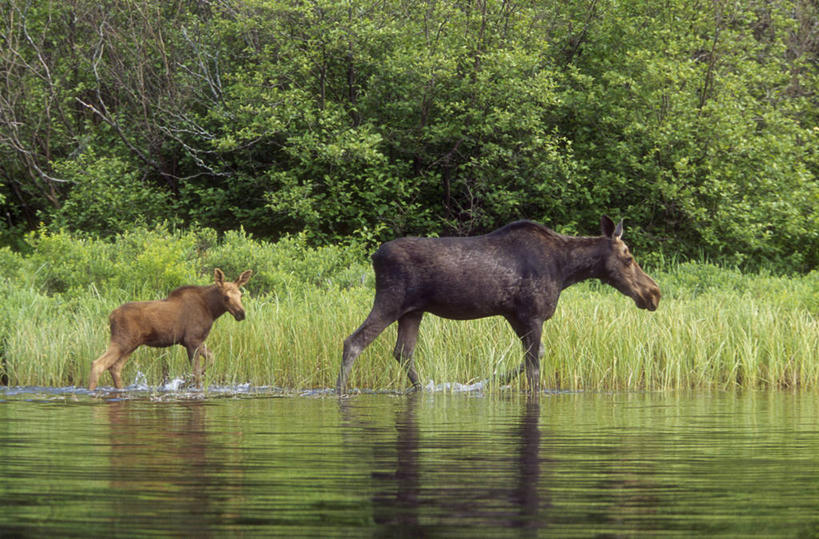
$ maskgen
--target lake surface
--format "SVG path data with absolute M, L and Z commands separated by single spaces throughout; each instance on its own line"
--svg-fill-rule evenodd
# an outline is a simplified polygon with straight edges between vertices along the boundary
M 551 393 L 534 400 L 517 393 L 485 395 L 478 391 L 425 393 L 415 396 L 364 393 L 340 400 L 324 392 L 293 394 L 243 387 L 195 393 L 146 389 L 92 394 L 79 388 L 0 388 L 0 536 L 271 536 L 418 537 L 708 535 L 816 536 L 819 532 L 819 396 L 812 393 Z

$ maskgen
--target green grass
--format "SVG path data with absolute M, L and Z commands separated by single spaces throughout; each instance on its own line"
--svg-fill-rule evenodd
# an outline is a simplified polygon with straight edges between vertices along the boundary
M 339 248 L 311 249 L 295 241 L 268 245 L 241 234 L 183 254 L 166 249 L 148 266 L 151 276 L 126 278 L 127 264 L 115 262 L 98 276 L 65 269 L 81 255 L 96 261 L 94 249 L 111 249 L 111 244 L 85 245 L 84 249 L 65 249 L 74 257 L 67 262 L 51 249 L 47 268 L 38 249 L 24 256 L 0 251 L 5 277 L 6 297 L 0 311 L 0 372 L 10 385 L 86 386 L 91 363 L 107 347 L 107 313 L 124 301 L 161 298 L 188 273 L 196 283 L 207 284 L 213 265 L 229 266 L 229 276 L 247 266 L 257 271 L 244 300 L 248 318 L 238 323 L 227 314 L 216 322 L 207 343 L 217 358 L 204 377 L 208 385 L 248 384 L 298 389 L 333 387 L 339 369 L 343 340 L 365 319 L 373 300 L 373 277 L 359 250 Z M 586 282 L 565 290 L 554 317 L 544 325 L 541 373 L 544 386 L 551 389 L 608 390 L 664 390 L 688 388 L 819 388 L 819 271 L 803 276 L 748 275 L 707 264 L 676 264 L 671 268 L 651 272 L 665 294 L 656 313 L 636 309 L 632 300 L 598 283 Z M 423 384 L 453 382 L 468 384 L 517 367 L 522 359 L 522 346 L 502 318 L 460 322 L 425 315 L 416 352 L 416 365 Z M 350 387 L 393 390 L 407 389 L 408 380 L 391 354 L 397 333 L 393 324 L 358 358 L 351 374 Z M 124 372 L 125 383 L 132 383 L 141 372 L 152 386 L 160 383 L 165 369 L 171 378 L 188 375 L 190 370 L 183 348 L 151 349 L 142 347 L 132 357 Z M 73 275 L 86 280 L 79 287 L 53 275 Z M 181 244 L 185 235 L 159 231 Z M 512 383 L 513 388 L 523 388 L 525 376 Z M 74 239 L 61 236 L 60 241 L 72 247 Z M 100 382 L 111 385 L 107 372 Z

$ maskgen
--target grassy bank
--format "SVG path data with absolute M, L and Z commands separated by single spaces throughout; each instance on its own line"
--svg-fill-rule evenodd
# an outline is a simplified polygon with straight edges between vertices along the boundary
M 82 240 L 63 233 L 29 237 L 30 251 L 22 255 L 0 250 L 0 262 L 6 294 L 0 310 L 0 376 L 8 385 L 85 386 L 90 364 L 108 345 L 107 313 L 124 301 L 162 298 L 173 288 L 185 283 L 209 284 L 213 267 L 223 268 L 231 279 L 247 268 L 255 270 L 244 301 L 249 317 L 240 324 L 227 315 L 217 321 L 207 342 L 217 358 L 205 377 L 207 384 L 250 384 L 291 388 L 331 387 L 337 377 L 343 339 L 363 321 L 373 301 L 373 276 L 362 249 L 345 247 L 308 248 L 299 237 L 268 245 L 238 232 L 219 238 L 209 231 L 179 233 L 161 229 L 135 232 L 111 242 Z M 541 370 L 545 386 L 554 389 L 819 388 L 819 272 L 793 277 L 744 274 L 710 265 L 685 263 L 650 271 L 665 293 L 659 309 L 653 313 L 638 310 L 630 299 L 598 283 L 586 282 L 564 291 L 555 316 L 544 325 L 545 354 Z M 427 314 L 423 321 L 415 359 L 423 383 L 474 382 L 515 367 L 521 360 L 521 346 L 504 320 L 498 318 L 464 322 L 447 321 Z M 360 356 L 352 370 L 351 387 L 400 390 L 409 384 L 391 354 L 396 334 L 394 325 Z M 163 368 L 174 378 L 190 372 L 182 347 L 164 349 L 139 348 L 127 366 L 123 378 L 130 384 L 141 371 L 151 386 L 161 383 Z M 106 373 L 102 385 L 112 383 Z

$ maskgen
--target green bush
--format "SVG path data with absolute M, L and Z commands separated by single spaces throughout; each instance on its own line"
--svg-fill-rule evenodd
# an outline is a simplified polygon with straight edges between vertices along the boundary
M 50 231 L 43 229 L 26 237 L 31 252 L 26 259 L 26 266 L 33 277 L 34 286 L 49 294 L 83 295 L 94 289 L 99 295 L 110 289 L 142 294 L 149 290 L 151 294 L 163 293 L 183 284 L 195 282 L 199 279 L 196 262 L 198 236 L 192 232 L 170 232 L 164 225 L 154 229 L 137 229 L 109 239 L 99 239 L 73 235 L 64 230 Z
M 91 291 L 98 295 L 106 295 L 112 290 L 126 295 L 151 299 L 184 284 L 208 284 L 212 281 L 214 268 L 221 268 L 231 280 L 248 268 L 255 273 L 246 288 L 255 293 L 282 292 L 294 287 L 315 286 L 324 288 L 345 287 L 361 283 L 371 275 L 361 247 L 351 246 L 312 247 L 304 234 L 284 238 L 274 243 L 257 240 L 243 230 L 227 232 L 220 238 L 213 229 L 173 230 L 163 224 L 151 229 L 140 228 L 104 239 L 71 234 L 65 230 L 52 231 L 44 228 L 27 236 L 28 255 L 23 256 L 6 248 L 0 249 L 0 269 L 6 270 L 9 276 L 26 279 L 37 289 L 49 295 L 82 296 Z
M 61 206 L 50 214 L 52 227 L 69 229 L 103 237 L 125 232 L 136 227 L 153 225 L 167 220 L 172 214 L 173 206 L 169 195 L 142 181 L 139 168 L 117 157 L 100 157 L 90 150 L 77 158 L 54 163 L 57 173 L 73 185 Z
M 250 291 L 267 293 L 271 292 L 279 294 L 291 288 L 309 285 L 327 288 L 349 286 L 360 283 L 369 275 L 367 266 L 361 262 L 363 257 L 361 248 L 332 246 L 311 247 L 305 234 L 285 237 L 274 243 L 257 240 L 243 230 L 226 232 L 219 243 L 204 253 L 201 262 L 204 268 L 220 267 L 231 279 L 246 269 L 254 270 L 254 274 L 247 286 Z

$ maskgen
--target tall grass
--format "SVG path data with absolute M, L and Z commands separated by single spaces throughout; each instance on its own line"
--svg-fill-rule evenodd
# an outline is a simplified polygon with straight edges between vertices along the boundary
M 360 249 L 339 247 L 309 248 L 298 237 L 268 245 L 239 232 L 220 238 L 209 232 L 181 233 L 159 230 L 137 232 L 113 242 L 90 242 L 63 234 L 32 236 L 28 255 L 0 251 L 6 296 L 0 310 L 0 375 L 11 385 L 86 385 L 91 361 L 104 351 L 108 340 L 107 313 L 126 300 L 158 299 L 183 282 L 209 283 L 213 266 L 223 267 L 231 278 L 247 267 L 256 271 L 244 300 L 248 318 L 240 323 L 226 315 L 216 322 L 207 343 L 217 358 L 204 377 L 208 385 L 250 384 L 300 389 L 333 387 L 339 369 L 343 340 L 367 317 L 373 298 L 373 275 Z M 544 325 L 541 373 L 544 386 L 555 389 L 614 390 L 700 388 L 819 388 L 819 271 L 803 276 L 748 275 L 706 264 L 679 264 L 652 272 L 665 294 L 656 313 L 638 310 L 630 299 L 596 282 L 581 283 L 563 292 L 555 317 Z M 522 361 L 522 346 L 502 318 L 458 322 L 425 315 L 416 352 L 416 365 L 423 384 L 473 383 L 513 369 Z M 357 359 L 349 383 L 351 387 L 398 390 L 408 387 L 406 375 L 391 355 L 397 333 L 393 324 Z M 191 372 L 183 348 L 152 349 L 143 347 L 136 351 L 123 373 L 129 383 L 141 372 L 152 386 L 160 383 L 165 372 L 173 378 Z M 149 260 L 133 256 L 141 244 L 161 240 Z M 512 383 L 513 388 L 523 387 L 525 376 Z M 101 383 L 111 384 L 107 373 Z

